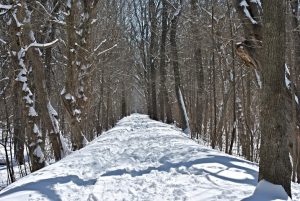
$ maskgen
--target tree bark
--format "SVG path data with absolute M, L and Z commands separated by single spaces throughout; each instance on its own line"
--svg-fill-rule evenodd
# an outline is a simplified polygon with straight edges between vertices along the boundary
M 157 21 L 156 6 L 154 0 L 149 0 L 149 7 L 150 25 L 151 23 L 150 30 L 150 35 L 151 33 L 150 40 L 149 54 L 150 73 L 150 77 L 151 105 L 152 109 L 151 107 L 152 112 L 150 117 L 155 120 L 158 120 L 157 109 L 156 80 L 156 66 L 155 68 L 157 57 L 156 59 L 157 49 Z
M 16 83 L 13 88 L 14 94 L 14 108 L 13 106 L 14 114 L 13 126 L 14 130 L 14 140 L 13 138 L 14 146 L 14 151 L 15 157 L 19 166 L 24 164 L 24 147 L 25 143 L 24 126 L 24 118 L 22 110 L 23 106 L 21 105 L 23 104 L 21 100 L 22 100 L 22 95 L 16 85 Z
M 162 0 L 162 7 L 163 5 L 162 12 L 162 31 L 161 35 L 160 52 L 160 103 L 160 118 L 164 123 L 165 119 L 165 112 L 166 114 L 166 122 L 168 123 L 172 123 L 173 121 L 172 113 L 170 104 L 169 97 L 166 85 L 167 74 L 166 69 L 166 44 L 168 28 L 168 19 L 167 4 L 166 0 Z
M 175 92 L 177 99 L 177 101 L 180 112 L 181 124 L 184 131 L 185 129 L 189 128 L 188 121 L 185 116 L 185 108 L 184 104 L 181 103 L 184 102 L 184 98 L 183 94 L 181 97 L 181 81 L 179 67 L 178 57 L 178 53 L 176 39 L 177 28 L 179 17 L 181 13 L 181 0 L 178 1 L 180 1 L 177 5 L 176 11 L 175 11 L 172 19 L 171 20 L 170 34 L 171 54 L 171 58 L 173 66 L 175 81 Z
M 286 26 L 285 15 L 285 1 L 277 0 L 272 1 L 264 1 L 263 5 L 264 15 L 263 44 L 262 75 L 262 85 L 263 83 L 261 102 L 261 131 L 262 135 L 260 151 L 259 176 L 259 180 L 264 179 L 275 184 L 282 185 L 286 192 L 291 198 L 291 167 L 287 142 L 288 137 L 287 132 L 287 121 L 286 117 L 287 105 L 285 93 L 285 48 L 281 48 L 285 46 L 285 24 Z
M 200 136 L 202 135 L 202 131 L 204 104 L 205 99 L 204 98 L 204 75 L 202 57 L 201 41 L 201 37 L 199 28 L 199 24 L 197 23 L 198 19 L 197 8 L 197 1 L 195 0 L 191 0 L 190 5 L 191 3 L 191 13 L 192 19 L 191 24 L 191 28 L 193 36 L 194 50 L 194 61 L 196 69 L 197 81 L 197 88 L 196 115 L 196 131 Z
M 28 74 L 29 64 L 31 57 L 32 56 L 28 56 L 28 51 L 33 48 L 26 50 L 25 48 L 33 42 L 29 36 L 34 34 L 31 29 L 31 22 L 27 22 L 24 26 L 24 24 L 19 24 L 17 20 L 22 21 L 27 17 L 30 17 L 28 5 L 25 1 L 21 1 L 20 9 L 14 10 L 16 13 L 16 19 L 15 19 L 10 27 L 10 35 L 12 43 L 12 47 L 11 51 L 17 52 L 17 55 L 12 56 L 12 64 L 18 66 L 19 73 L 16 79 L 21 90 L 23 96 L 21 98 L 25 100 L 24 109 L 27 113 L 27 136 L 29 147 L 29 154 L 31 162 L 32 171 L 35 171 L 45 166 L 45 161 L 43 152 L 42 147 L 42 135 L 40 132 L 39 125 L 40 115 L 39 117 L 36 111 L 35 102 L 33 98 L 33 94 L 29 86 L 29 78 Z M 32 66 L 36 65 L 33 61 Z M 42 85 L 43 87 L 42 83 L 36 83 Z
M 229 146 L 230 146 L 227 153 L 232 154 L 233 146 L 236 136 L 237 123 L 236 110 L 236 78 L 235 59 L 234 42 L 232 39 L 231 44 L 231 51 L 232 63 L 231 67 L 232 79 L 231 81 L 233 93 L 232 102 L 232 113 L 233 119 L 230 144 Z M 230 21 L 230 36 L 233 37 L 233 24 L 231 18 L 231 11 L 229 2 L 228 1 L 230 0 L 227 0 L 227 4 Z M 227 149 L 227 146 L 226 147 Z
M 295 51 L 294 52 L 292 65 L 291 70 L 291 77 L 294 84 L 291 88 L 292 93 L 299 98 L 300 92 L 300 41 L 299 16 L 299 0 L 291 0 L 290 2 L 291 18 L 291 22 L 292 38 L 288 41 L 294 45 L 290 48 Z M 292 146 L 290 150 L 293 160 L 293 181 L 296 181 L 297 176 L 297 182 L 300 183 L 300 133 L 297 118 L 299 119 L 299 115 L 297 110 L 298 104 L 294 101 L 294 97 L 292 96 L 293 124 L 293 131 L 291 135 L 291 139 L 289 143 Z M 291 57 L 292 53 L 291 50 L 289 57 Z
M 77 4 L 74 0 L 70 0 L 70 5 L 66 6 L 68 14 L 66 18 L 67 26 L 68 50 L 68 65 L 66 75 L 67 79 L 64 90 L 61 94 L 64 105 L 68 114 L 71 126 L 72 138 L 72 146 L 74 151 L 81 148 L 85 145 L 86 141 L 84 134 L 83 124 L 86 122 L 88 109 L 90 107 L 90 103 L 92 90 L 91 80 L 92 75 L 91 71 L 93 68 L 94 63 L 92 61 L 95 55 L 92 49 L 92 40 L 91 36 L 92 24 L 92 20 L 95 19 L 97 8 L 97 4 L 100 0 L 82 1 L 81 5 L 82 12 L 80 22 L 76 30 L 75 17 L 80 11 Z
M 212 46 L 212 56 L 211 60 L 212 68 L 212 77 L 213 81 L 212 85 L 213 89 L 213 127 L 212 134 L 211 147 L 214 149 L 216 145 L 218 136 L 217 135 L 217 109 L 216 90 L 216 74 L 215 55 L 216 44 L 215 39 L 215 34 L 214 27 L 215 29 L 214 22 L 215 22 L 214 15 L 214 0 L 212 0 L 211 17 L 211 24 L 212 22 L 211 28 Z

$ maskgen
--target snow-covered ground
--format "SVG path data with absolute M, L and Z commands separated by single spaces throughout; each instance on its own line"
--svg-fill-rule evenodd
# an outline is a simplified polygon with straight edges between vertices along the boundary
M 163 201 L 172 200 L 216 201 L 220 200 L 225 201 L 244 200 L 250 200 L 250 196 L 254 192 L 257 181 L 258 168 L 256 164 L 201 146 L 196 143 L 175 127 L 151 120 L 145 115 L 134 114 L 121 120 L 116 126 L 93 141 L 86 147 L 73 153 L 57 163 L 50 165 L 17 181 L 0 192 L 0 200 L 45 200 L 66 201 L 77 200 L 100 201 L 112 200 L 133 201 Z M 300 200 L 300 186 L 293 183 L 293 200 Z M 277 188 L 262 182 L 263 189 L 268 188 L 268 193 Z M 261 189 L 257 189 L 257 194 L 253 196 L 256 200 L 259 196 Z
M 8 173 L 6 165 L 6 157 L 5 150 L 3 145 L 0 145 L 0 190 L 1 190 L 7 186 L 9 182 L 8 179 Z M 16 179 L 19 179 L 31 171 L 29 171 L 28 160 L 27 151 L 25 148 L 24 153 L 25 160 L 26 166 L 26 170 L 23 164 L 20 167 L 14 159 L 13 160 L 9 162 L 12 163 L 14 167 L 14 175 Z M 7 146 L 9 158 L 11 160 L 11 155 L 13 158 L 14 154 L 13 148 L 10 150 L 9 146 L 8 148 Z M 0 131 L 0 142 L 1 140 L 1 129 Z M 10 152 L 11 150 L 12 152 L 12 153 Z

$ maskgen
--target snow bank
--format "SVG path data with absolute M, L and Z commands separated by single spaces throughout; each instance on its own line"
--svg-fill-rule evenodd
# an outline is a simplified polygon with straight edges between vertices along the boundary
M 255 189 L 257 182 L 257 165 L 242 159 L 224 154 L 197 144 L 175 127 L 151 120 L 145 115 L 134 114 L 121 120 L 115 127 L 91 142 L 84 148 L 69 155 L 57 163 L 46 167 L 19 180 L 0 192 L 0 201 L 29 200 L 49 200 L 68 201 L 77 200 L 100 201 L 168 201 L 179 200 L 210 201 L 228 201 L 241 200 L 251 195 Z M 300 199 L 300 192 L 293 189 L 295 200 Z
M 256 201 L 260 200 L 265 201 L 291 201 L 284 189 L 281 185 L 276 185 L 264 180 L 263 180 L 258 183 L 253 195 L 247 198 L 243 199 L 243 201 Z

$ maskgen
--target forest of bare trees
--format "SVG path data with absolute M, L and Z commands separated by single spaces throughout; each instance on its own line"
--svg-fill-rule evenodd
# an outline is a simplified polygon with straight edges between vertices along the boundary
M 290 196 L 290 177 L 293 181 L 300 182 L 300 109 L 298 101 L 300 94 L 300 42 L 298 1 L 222 0 L 212 1 L 188 0 L 56 0 L 0 0 L 0 123 L 1 145 L 6 152 L 5 162 L 8 173 L 7 183 L 13 182 L 18 178 L 61 159 L 72 151 L 80 149 L 96 137 L 113 126 L 119 119 L 132 113 L 146 113 L 153 119 L 177 125 L 194 140 L 230 154 L 241 156 L 248 160 L 261 163 L 260 179 L 264 178 L 282 184 Z M 21 174 L 15 174 L 13 166 L 17 163 Z M 280 178 L 270 179 L 280 173 L 285 175 L 284 181 Z M 289 153 L 293 157 L 290 165 Z

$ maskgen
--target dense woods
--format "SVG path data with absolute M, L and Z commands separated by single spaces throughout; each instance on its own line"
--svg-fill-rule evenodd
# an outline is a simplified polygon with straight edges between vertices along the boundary
M 299 133 L 300 111 L 298 100 L 300 93 L 300 43 L 298 1 L 220 0 L 216 1 L 182 0 L 50 0 L 31 1 L 27 0 L 0 0 L 0 125 L 1 143 L 6 155 L 5 162 L 8 173 L 7 183 L 13 182 L 18 178 L 61 159 L 72 151 L 80 149 L 96 137 L 113 126 L 120 118 L 135 112 L 148 114 L 152 119 L 177 125 L 194 140 L 230 154 L 241 156 L 248 160 L 260 163 L 260 178 L 281 184 L 290 196 L 290 179 L 300 183 L 300 137 Z M 18 174 L 13 167 L 16 163 L 19 168 Z M 289 153 L 293 157 L 290 165 Z

